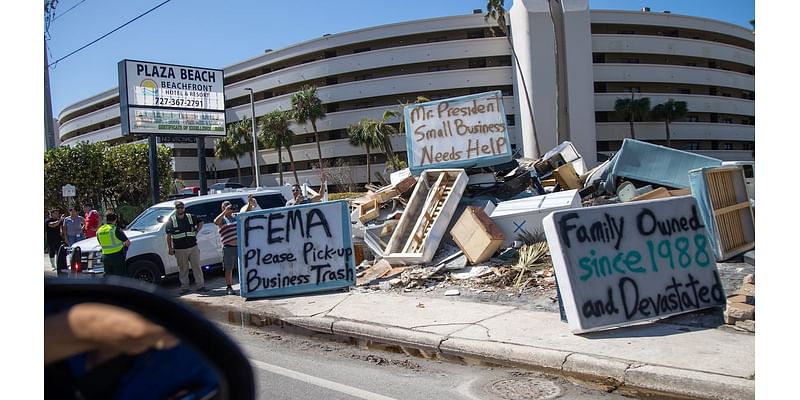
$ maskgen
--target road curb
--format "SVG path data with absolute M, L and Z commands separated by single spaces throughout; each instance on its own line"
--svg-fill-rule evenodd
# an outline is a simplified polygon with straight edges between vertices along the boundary
M 596 355 L 507 343 L 449 337 L 445 335 L 397 327 L 324 316 L 294 316 L 280 315 L 280 306 L 266 310 L 252 305 L 227 302 L 220 307 L 236 311 L 245 309 L 249 312 L 276 319 L 288 324 L 317 332 L 370 340 L 380 343 L 412 348 L 430 353 L 440 353 L 444 358 L 471 359 L 501 365 L 534 369 L 542 372 L 569 376 L 619 390 L 624 393 L 644 393 L 675 397 L 718 400 L 723 399 L 740 400 L 755 399 L 755 381 L 751 379 L 655 365 L 649 365 L 634 361 L 610 358 Z M 179 298 L 187 303 L 209 304 L 201 299 L 189 296 Z

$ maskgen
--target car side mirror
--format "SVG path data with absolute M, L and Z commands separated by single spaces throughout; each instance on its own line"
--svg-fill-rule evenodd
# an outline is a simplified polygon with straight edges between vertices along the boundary
M 161 215 L 159 215 L 156 219 L 158 223 L 163 223 L 165 220 L 165 216 Z
M 58 397 L 58 389 L 72 389 L 62 392 L 77 398 L 75 390 L 84 398 L 167 398 L 184 399 L 203 398 L 226 399 L 255 399 L 254 375 L 248 359 L 229 337 L 195 310 L 161 293 L 156 286 L 122 277 L 111 276 L 98 279 L 45 278 L 45 391 Z M 76 326 L 73 315 L 97 313 L 111 313 L 109 328 L 100 335 L 97 342 L 114 333 L 107 332 L 125 325 L 126 321 L 161 327 L 167 332 L 157 330 L 159 336 L 140 336 L 154 340 L 152 346 L 137 347 L 132 345 L 134 339 L 118 342 L 128 346 L 125 352 L 109 352 L 109 346 L 99 346 L 87 349 L 84 344 L 92 340 L 74 340 L 81 345 L 73 348 L 69 344 L 69 338 L 83 336 L 92 329 L 92 324 Z M 132 330 L 116 329 L 131 336 Z M 61 324 L 66 326 L 66 331 L 60 329 Z M 169 337 L 166 342 L 160 337 Z M 131 353 L 130 348 L 138 349 Z

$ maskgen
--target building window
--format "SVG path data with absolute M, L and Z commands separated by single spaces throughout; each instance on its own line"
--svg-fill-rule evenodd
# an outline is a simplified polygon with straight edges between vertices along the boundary
M 723 118 L 722 122 L 726 124 L 732 124 L 733 122 L 732 118 Z
M 427 43 L 431 43 L 438 42 L 447 41 L 447 37 L 445 36 L 439 36 L 437 37 L 428 38 L 427 40 Z
M 354 55 L 356 53 L 366 52 L 371 50 L 371 48 L 369 47 L 363 47 L 365 48 L 354 49 L 353 51 Z
M 691 89 L 685 88 L 681 88 L 680 90 L 679 88 L 679 93 L 682 94 L 691 94 Z
M 692 67 L 696 67 L 698 65 L 694 62 L 686 62 L 685 65 L 688 66 Z
M 699 150 L 700 147 L 698 142 L 689 142 L 687 145 L 687 149 L 690 150 Z
M 360 103 L 356 103 L 355 108 L 356 109 L 368 108 L 373 107 L 373 103 L 371 102 L 364 102 Z
M 628 63 L 633 63 L 637 64 L 641 61 L 637 58 L 627 58 L 623 60 L 625 61 L 623 62 Z
M 724 143 L 723 146 L 724 150 L 733 150 L 733 144 L 731 143 Z
M 508 115 L 507 113 L 506 118 L 506 125 L 509 126 L 515 126 L 515 120 L 514 115 Z
M 635 31 L 631 30 L 618 30 L 617 34 L 635 34 Z
M 356 75 L 354 78 L 355 81 L 358 81 L 372 79 L 374 75 L 370 74 L 364 74 L 362 75 Z
M 428 66 L 428 72 L 432 72 L 448 70 L 449 66 L 447 65 L 435 65 L 433 66 Z
M 593 63 L 605 63 L 605 53 L 593 53 Z
M 479 29 L 477 30 L 472 30 L 467 32 L 467 35 L 468 39 L 483 38 L 485 37 L 485 33 L 483 29 Z
M 329 113 L 337 112 L 339 109 L 339 104 L 337 103 L 327 103 L 329 104 L 325 104 L 326 108 L 326 112 Z
M 487 62 L 486 58 L 474 58 L 469 60 L 468 65 L 469 68 L 485 68 L 487 64 Z
M 686 117 L 687 122 L 699 122 L 699 117 L 695 115 L 691 115 Z
M 634 92 L 635 93 L 640 93 L 641 91 L 640 87 L 624 87 L 623 90 L 623 92 L 628 93 Z
M 338 78 L 334 76 L 332 77 L 327 77 L 326 80 L 326 85 L 333 85 L 338 84 Z
M 324 53 L 324 57 L 327 58 L 332 58 L 337 56 L 337 54 L 335 50 L 331 50 L 329 51 L 325 51 Z

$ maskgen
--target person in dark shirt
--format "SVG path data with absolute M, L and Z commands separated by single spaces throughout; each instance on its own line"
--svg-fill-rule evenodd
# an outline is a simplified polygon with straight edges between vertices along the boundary
M 189 293 L 189 265 L 190 263 L 196 283 L 200 292 L 206 292 L 207 289 L 204 284 L 204 278 L 200 263 L 200 254 L 196 239 L 196 235 L 202 228 L 203 222 L 197 217 L 185 212 L 185 208 L 184 203 L 180 201 L 175 201 L 175 212 L 166 224 L 166 238 L 169 254 L 175 256 L 179 269 L 179 279 L 181 287 L 181 294 Z
M 55 209 L 50 211 L 50 217 L 45 222 L 45 228 L 48 247 L 48 252 L 52 269 L 53 271 L 57 270 L 56 257 L 59 248 L 65 241 L 63 235 L 62 226 L 65 216 L 64 214 L 59 214 L 59 210 Z

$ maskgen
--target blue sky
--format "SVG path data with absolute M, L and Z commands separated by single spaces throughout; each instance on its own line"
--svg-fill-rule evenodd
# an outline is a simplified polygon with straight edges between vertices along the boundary
M 223 2 L 210 0 L 172 0 L 165 5 L 96 43 L 60 62 L 50 70 L 52 102 L 54 117 L 68 105 L 117 86 L 116 62 L 126 58 L 213 68 L 222 68 L 261 54 L 266 49 L 276 49 L 320 37 L 327 33 L 333 34 L 382 24 L 434 17 L 468 14 L 474 9 L 485 9 L 486 0 L 406 0 L 391 3 L 371 0 L 339 0 L 335 1 L 303 0 L 280 2 L 269 0 L 231 0 Z M 164 0 L 142 0 L 136 1 L 104 0 L 60 0 L 56 12 L 56 18 L 50 26 L 49 61 L 53 62 L 161 3 Z M 590 9 L 637 10 L 647 5 L 654 12 L 669 10 L 673 13 L 712 18 L 747 27 L 755 14 L 754 0 L 687 0 L 653 1 L 589 0 Z M 514 2 L 506 0 L 506 9 L 510 9 Z

